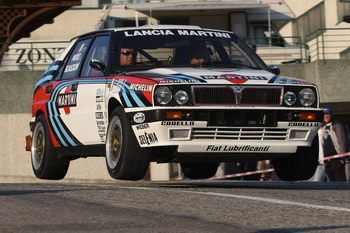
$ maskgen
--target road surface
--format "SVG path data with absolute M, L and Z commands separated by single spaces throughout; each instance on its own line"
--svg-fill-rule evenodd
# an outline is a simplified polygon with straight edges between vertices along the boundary
M 148 181 L 128 182 L 111 180 L 111 182 L 102 184 L 82 184 L 57 182 L 37 183 L 6 183 L 0 184 L 0 232 L 177 232 L 237 232 L 241 233 L 252 232 L 256 233 L 299 232 L 350 232 L 350 183 L 336 182 L 271 182 L 213 181 L 184 181 L 152 182 Z

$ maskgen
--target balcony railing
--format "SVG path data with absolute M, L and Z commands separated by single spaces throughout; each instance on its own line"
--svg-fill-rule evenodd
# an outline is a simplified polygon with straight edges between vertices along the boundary
M 300 37 L 294 36 L 296 37 L 247 37 L 242 39 L 248 43 L 267 64 L 271 65 L 287 63 L 307 63 L 309 60 L 308 48 L 306 44 L 305 45 Z
M 319 60 L 332 59 L 339 59 L 350 58 L 350 28 L 322 28 L 306 36 L 305 40 L 308 44 L 310 53 L 311 61 Z

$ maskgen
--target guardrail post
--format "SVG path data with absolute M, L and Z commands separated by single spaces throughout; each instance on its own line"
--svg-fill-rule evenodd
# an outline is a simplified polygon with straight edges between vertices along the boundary
M 323 60 L 325 60 L 325 52 L 324 39 L 324 33 L 322 33 L 322 50 Z
M 298 37 L 298 41 L 300 45 L 299 48 L 300 46 L 300 53 L 301 61 L 303 64 L 305 60 L 306 62 L 306 57 L 304 60 L 303 52 L 303 48 L 302 50 L 303 44 L 301 39 L 302 38 L 298 36 L 297 39 Z
M 317 56 L 317 60 L 319 60 L 319 38 L 317 35 L 316 40 L 316 46 Z

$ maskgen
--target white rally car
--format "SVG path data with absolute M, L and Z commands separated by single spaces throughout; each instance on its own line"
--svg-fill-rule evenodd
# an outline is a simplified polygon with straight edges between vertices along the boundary
M 36 85 L 33 98 L 31 127 L 32 137 L 30 146 L 33 171 L 39 179 L 62 179 L 66 174 L 71 160 L 81 157 L 94 156 L 105 156 L 108 172 L 114 179 L 137 180 L 143 178 L 151 161 L 162 163 L 180 163 L 184 174 L 190 178 L 208 178 L 214 175 L 220 162 L 271 160 L 279 177 L 284 180 L 301 180 L 310 178 L 316 169 L 318 157 L 318 142 L 317 131 L 323 119 L 323 113 L 319 106 L 319 93 L 315 84 L 302 80 L 280 77 L 278 67 L 269 67 L 240 39 L 234 33 L 189 26 L 152 25 L 136 28 L 121 28 L 95 31 L 74 38 L 61 57 L 48 68 Z

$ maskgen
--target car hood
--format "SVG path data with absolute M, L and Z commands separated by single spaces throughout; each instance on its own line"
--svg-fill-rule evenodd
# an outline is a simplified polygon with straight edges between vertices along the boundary
M 145 71 L 131 72 L 128 74 L 140 77 L 150 79 L 157 83 L 165 83 L 169 84 L 174 83 L 197 83 L 220 84 L 228 84 L 232 83 L 237 84 L 256 84 L 260 85 L 265 84 L 285 84 L 314 85 L 313 83 L 306 81 L 298 79 L 278 76 L 270 72 L 263 70 L 244 69 L 224 68 L 204 68 L 200 67 L 198 68 L 158 68 L 152 69 Z

